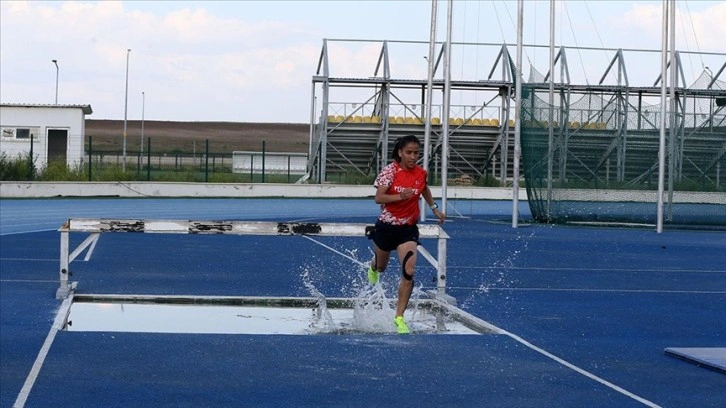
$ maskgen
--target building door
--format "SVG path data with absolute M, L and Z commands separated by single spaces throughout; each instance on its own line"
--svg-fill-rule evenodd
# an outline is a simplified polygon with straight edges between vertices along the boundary
M 48 149 L 47 153 L 48 163 L 56 161 L 67 162 L 67 153 L 68 133 L 68 129 L 48 129 Z

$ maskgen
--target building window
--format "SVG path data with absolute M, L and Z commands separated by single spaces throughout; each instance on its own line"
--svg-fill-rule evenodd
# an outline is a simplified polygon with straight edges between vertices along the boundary
M 28 140 L 32 137 L 33 140 L 39 141 L 40 127 L 2 127 L 2 138 L 5 139 Z

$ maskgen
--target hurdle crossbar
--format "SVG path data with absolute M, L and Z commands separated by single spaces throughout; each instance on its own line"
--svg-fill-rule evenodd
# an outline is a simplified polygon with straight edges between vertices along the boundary
M 68 297 L 75 287 L 75 283 L 69 281 L 70 271 L 70 263 L 89 246 L 95 245 L 99 234 L 112 232 L 133 233 L 194 234 L 273 235 L 294 236 L 292 235 L 365 237 L 374 226 L 367 224 L 275 222 L 241 221 L 189 220 L 104 219 L 80 219 L 68 219 L 59 229 L 60 235 L 60 286 L 56 294 L 57 298 L 62 299 Z M 437 269 L 437 293 L 445 295 L 446 267 L 446 249 L 449 236 L 438 224 L 422 224 L 418 226 L 420 238 L 437 239 L 438 258 L 434 258 L 425 248 L 419 246 L 419 251 Z M 69 246 L 69 236 L 72 231 L 92 234 L 77 248 L 71 252 Z

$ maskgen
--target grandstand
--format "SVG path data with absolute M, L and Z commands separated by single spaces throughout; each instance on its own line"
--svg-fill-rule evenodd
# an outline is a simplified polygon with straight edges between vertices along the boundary
M 516 181 L 526 187 L 531 211 L 538 221 L 548 222 L 591 221 L 633 222 L 654 223 L 655 213 L 652 207 L 622 205 L 642 201 L 644 191 L 653 191 L 657 187 L 660 116 L 660 76 L 653 75 L 654 84 L 630 84 L 625 55 L 647 52 L 643 50 L 607 50 L 614 55 L 597 84 L 576 84 L 571 81 L 566 56 L 568 51 L 582 51 L 574 47 L 558 47 L 552 103 L 549 102 L 550 73 L 542 74 L 533 65 L 523 84 L 521 130 L 523 177 Z M 391 73 L 389 50 L 394 41 L 380 41 L 380 54 L 372 76 L 350 78 L 331 75 L 329 44 L 340 40 L 325 39 L 323 45 L 317 71 L 313 78 L 310 142 L 306 175 L 301 180 L 322 183 L 353 176 L 372 179 L 390 160 L 390 151 L 397 137 L 413 134 L 424 140 L 426 123 L 425 108 L 428 79 L 395 78 Z M 706 53 L 721 65 L 715 75 L 706 67 L 699 77 L 689 85 L 685 79 L 681 59 L 687 52 L 675 52 L 677 79 L 666 118 L 669 122 L 667 159 L 668 222 L 726 225 L 726 188 L 722 174 L 726 166 L 726 82 L 718 80 L 726 67 L 726 54 Z M 487 48 L 491 62 L 487 79 L 451 78 L 450 92 L 474 93 L 478 99 L 477 104 L 451 105 L 449 112 L 442 112 L 442 105 L 432 101 L 429 167 L 433 184 L 439 184 L 443 131 L 442 121 L 448 119 L 448 184 L 464 179 L 477 185 L 511 186 L 514 181 L 514 87 L 515 67 L 506 44 L 451 44 Z M 603 199 L 615 203 L 610 209 L 594 211 L 572 203 L 599 202 Z M 434 77 L 432 84 L 434 96 L 443 93 L 445 80 Z M 337 99 L 339 94 L 355 94 L 357 99 Z M 679 210 L 679 199 L 688 202 L 688 211 Z
M 629 80 L 625 55 L 647 52 L 643 50 L 607 50 L 614 55 L 597 84 L 576 84 L 571 82 L 566 54 L 577 47 L 558 47 L 552 103 L 549 102 L 549 76 L 530 66 L 529 77 L 523 80 L 521 131 L 523 177 L 517 181 L 526 188 L 531 212 L 539 222 L 599 221 L 654 223 L 660 122 L 660 76 L 654 75 L 655 83 L 632 85 Z M 338 77 L 331 74 L 329 44 L 348 41 L 325 39 L 323 45 L 317 71 L 313 78 L 313 91 L 307 172 L 300 181 L 323 183 L 353 176 L 365 180 L 372 179 L 390 160 L 390 152 L 397 137 L 413 134 L 424 140 L 426 123 L 425 110 L 428 79 L 399 78 L 392 75 L 390 50 L 395 41 L 370 41 L 380 44 L 380 53 L 371 77 Z M 726 165 L 726 82 L 718 80 L 726 67 L 726 54 L 705 53 L 720 65 L 715 75 L 707 67 L 695 81 L 687 85 L 681 60 L 686 53 L 675 51 L 677 81 L 667 115 L 668 130 L 667 222 L 682 224 L 726 225 L 726 188 L 722 174 Z M 451 78 L 451 92 L 474 93 L 478 99 L 477 104 L 451 105 L 448 115 L 437 101 L 432 101 L 429 167 L 433 184 L 440 184 L 443 120 L 449 120 L 448 184 L 464 182 L 484 186 L 511 186 L 514 181 L 514 87 L 515 67 L 506 44 L 451 44 L 489 49 L 489 73 L 487 79 Z M 432 83 L 434 95 L 443 94 L 444 80 L 434 77 Z M 402 42 L 408 45 L 424 45 L 428 43 Z

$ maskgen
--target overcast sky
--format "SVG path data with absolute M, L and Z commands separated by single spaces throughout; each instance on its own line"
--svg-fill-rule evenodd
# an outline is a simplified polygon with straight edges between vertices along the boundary
M 90 104 L 94 112 L 89 119 L 124 119 L 126 70 L 128 54 L 128 120 L 139 120 L 142 113 L 142 91 L 145 95 L 144 114 L 146 120 L 308 123 L 310 115 L 311 79 L 315 72 L 324 38 L 377 40 L 373 42 L 333 42 L 330 46 L 331 75 L 339 77 L 372 77 L 383 40 L 418 41 L 422 44 L 395 44 L 390 47 L 392 77 L 426 79 L 431 1 L 167 1 L 33 2 L 0 1 L 0 102 L 6 103 L 54 104 L 56 79 L 58 73 L 58 104 Z M 661 1 L 591 1 L 556 1 L 556 44 L 568 46 L 659 50 L 661 46 Z M 726 60 L 726 1 L 677 1 L 677 46 L 680 51 L 722 53 L 702 56 L 685 53 L 683 63 L 687 82 L 696 79 L 707 65 L 715 73 Z M 455 1 L 452 42 L 509 43 L 514 57 L 516 38 L 516 1 Z M 498 47 L 458 46 L 452 52 L 452 79 L 487 79 Z M 598 83 L 615 51 L 582 51 L 567 54 L 574 83 Z M 549 45 L 549 1 L 526 1 L 524 43 Z M 660 71 L 659 55 L 633 52 L 625 55 L 631 85 L 651 86 Z M 547 49 L 528 49 L 524 65 L 532 64 L 540 71 L 548 70 Z M 446 2 L 440 0 L 437 41 L 445 39 Z M 56 58 L 59 70 L 50 62 Z

